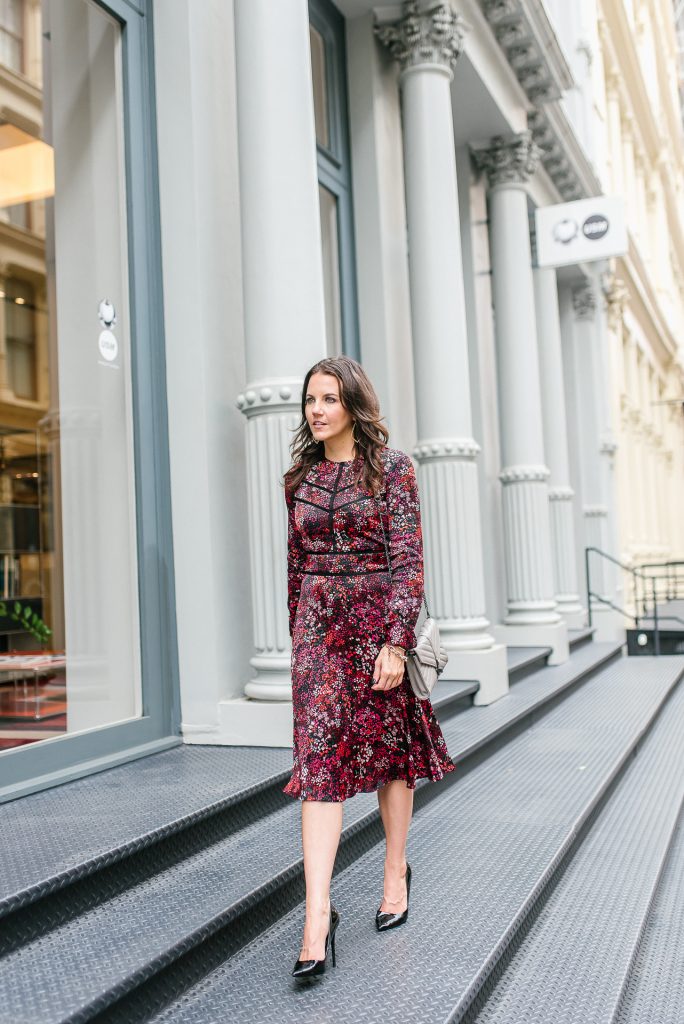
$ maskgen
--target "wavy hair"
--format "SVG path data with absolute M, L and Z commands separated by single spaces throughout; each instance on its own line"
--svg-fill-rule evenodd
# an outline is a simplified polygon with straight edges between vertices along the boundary
M 311 367 L 304 378 L 301 400 L 301 420 L 295 431 L 290 447 L 292 464 L 282 479 L 287 491 L 293 493 L 310 468 L 324 457 L 324 441 L 315 441 L 306 418 L 306 396 L 310 377 L 316 373 L 330 374 L 338 380 L 341 405 L 353 416 L 357 454 L 362 457 L 354 482 L 360 483 L 374 495 L 378 493 L 384 481 L 384 471 L 380 453 L 389 441 L 389 432 L 382 422 L 378 398 L 371 382 L 362 366 L 356 361 L 346 356 L 323 358 Z

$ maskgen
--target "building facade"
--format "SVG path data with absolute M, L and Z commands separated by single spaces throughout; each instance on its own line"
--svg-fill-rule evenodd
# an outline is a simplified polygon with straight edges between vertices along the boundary
M 683 379 L 682 156 L 673 11 L 665 1 L 463 0 L 372 4 L 366 0 L 42 0 L 6 2 L 0 34 L 4 175 L 0 232 L 3 309 L 0 376 L 9 593 L 36 617 L 8 621 L 0 762 L 4 799 L 176 743 L 287 745 L 292 741 L 286 589 L 286 515 L 281 483 L 307 368 L 325 355 L 347 354 L 361 361 L 375 384 L 393 445 L 413 456 L 422 499 L 427 591 L 450 655 L 446 676 L 479 681 L 478 703 L 491 703 L 507 693 L 507 645 L 546 646 L 555 665 L 568 658 L 568 631 L 587 622 L 585 550 L 590 545 L 631 564 L 682 555 Z M 553 268 L 537 265 L 534 210 L 612 192 L 626 197 L 630 249 L 621 258 Z M 622 574 L 597 554 L 592 564 L 592 610 L 598 637 L 619 637 L 626 621 L 613 607 L 630 601 Z

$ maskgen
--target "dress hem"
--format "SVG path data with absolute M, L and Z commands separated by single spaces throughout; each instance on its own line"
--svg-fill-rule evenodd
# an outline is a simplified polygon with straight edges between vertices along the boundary
M 404 773 L 398 772 L 390 773 L 377 780 L 369 780 L 368 785 L 358 785 L 348 789 L 344 796 L 331 797 L 329 791 L 309 790 L 304 794 L 301 787 L 293 778 L 289 781 L 282 791 L 287 795 L 303 801 L 342 802 L 359 793 L 367 793 L 374 792 L 390 782 L 400 780 L 406 782 L 408 788 L 414 790 L 417 779 L 426 778 L 433 782 L 438 782 L 458 767 L 457 763 L 452 761 L 437 772 L 422 771 L 417 773 L 410 778 Z

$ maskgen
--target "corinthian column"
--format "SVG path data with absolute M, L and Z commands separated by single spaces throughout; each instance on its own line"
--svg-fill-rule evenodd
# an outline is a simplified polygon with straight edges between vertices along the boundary
M 540 151 L 527 130 L 509 139 L 495 138 L 490 148 L 474 152 L 477 164 L 487 172 L 489 186 L 489 221 L 498 370 L 501 435 L 503 502 L 507 591 L 507 611 L 503 626 L 496 627 L 494 634 L 512 644 L 547 644 L 552 647 L 549 663 L 564 662 L 568 656 L 567 627 L 558 612 L 554 591 L 548 481 L 549 473 L 544 456 L 543 425 L 526 184 L 538 164 Z
M 570 483 L 561 335 L 556 272 L 553 267 L 536 267 L 533 272 L 534 282 L 537 337 L 544 340 L 539 346 L 540 376 L 545 454 L 550 473 L 549 482 L 549 507 L 550 513 L 554 586 L 558 610 L 568 626 L 577 628 L 584 624 L 584 613 L 578 597 L 573 508 L 574 492 Z
M 309 26 L 307 0 L 235 0 L 235 14 L 245 342 L 247 385 L 236 401 L 247 420 L 248 509 L 255 654 L 250 661 L 257 674 L 245 687 L 246 696 L 266 700 L 291 699 L 290 660 L 291 653 L 287 615 L 286 570 L 286 513 L 280 480 L 289 463 L 288 442 L 299 419 L 303 373 L 325 354 L 325 327 L 313 102 L 310 78 Z
M 463 44 L 463 23 L 446 2 L 405 3 L 399 21 L 376 22 L 375 33 L 400 64 L 412 328 L 414 355 L 418 440 L 414 450 L 423 505 L 426 592 L 450 657 L 445 678 L 476 678 L 481 682 L 476 703 L 489 703 L 507 691 L 508 679 L 504 647 L 494 642 L 485 612 L 484 579 L 476 457 L 480 449 L 472 435 L 467 338 L 450 82 Z

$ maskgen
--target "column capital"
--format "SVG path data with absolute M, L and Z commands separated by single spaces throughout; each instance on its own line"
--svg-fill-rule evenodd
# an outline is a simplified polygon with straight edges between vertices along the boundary
M 392 56 L 399 62 L 402 72 L 424 64 L 441 65 L 451 74 L 462 51 L 466 25 L 462 16 L 453 12 L 449 3 L 442 0 L 431 0 L 421 3 L 416 0 L 405 0 L 402 6 L 402 15 L 398 20 L 391 22 L 381 22 L 376 19 L 374 25 L 374 33 L 380 42 L 389 49 Z
M 572 302 L 575 319 L 580 322 L 593 321 L 597 305 L 595 289 L 589 284 L 585 284 L 573 290 L 572 295 Z
M 628 290 L 623 280 L 614 274 L 609 274 L 604 277 L 603 287 L 609 327 L 614 331 L 621 325 L 629 296 Z
M 528 129 L 508 138 L 497 136 L 493 138 L 490 146 L 485 149 L 474 149 L 473 153 L 476 164 L 487 174 L 490 188 L 504 184 L 523 184 L 534 174 L 543 151 L 533 140 L 532 131 Z

